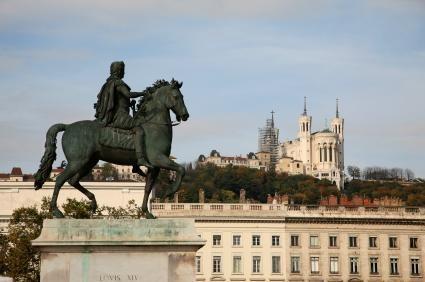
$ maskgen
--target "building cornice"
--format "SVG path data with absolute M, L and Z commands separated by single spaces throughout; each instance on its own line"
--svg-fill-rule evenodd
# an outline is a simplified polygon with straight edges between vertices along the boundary
M 418 225 L 425 226 L 425 220 L 412 220 L 406 219 L 402 220 L 398 219 L 384 218 L 380 219 L 372 218 L 305 218 L 290 218 L 290 217 L 282 219 L 268 219 L 238 218 L 232 217 L 225 218 L 221 217 L 217 218 L 208 218 L 204 217 L 200 218 L 195 217 L 195 222 L 202 223 L 259 223 L 282 224 L 345 224 L 368 225 Z

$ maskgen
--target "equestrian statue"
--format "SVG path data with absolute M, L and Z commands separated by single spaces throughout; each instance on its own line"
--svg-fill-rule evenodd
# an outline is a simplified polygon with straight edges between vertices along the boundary
M 189 117 L 180 88 L 183 84 L 173 79 L 169 82 L 164 80 L 159 80 L 141 92 L 132 92 L 129 86 L 122 80 L 125 73 L 125 66 L 123 62 L 112 62 L 110 69 L 110 76 L 102 87 L 97 98 L 95 120 L 80 121 L 70 124 L 55 124 L 49 128 L 46 135 L 45 150 L 39 169 L 36 173 L 34 186 L 36 190 L 40 189 L 49 177 L 56 157 L 56 138 L 58 133 L 63 131 L 62 146 L 67 162 L 65 169 L 61 174 L 57 176 L 50 207 L 53 217 L 60 218 L 64 217 L 57 204 L 60 188 L 67 182 L 88 197 L 91 202 L 91 209 L 94 214 L 97 208 L 97 203 L 94 195 L 80 184 L 80 179 L 89 173 L 99 160 L 122 165 L 132 165 L 134 172 L 146 177 L 145 191 L 141 210 L 146 218 L 155 218 L 148 209 L 148 200 L 161 168 L 174 171 L 176 175 L 175 180 L 166 191 L 166 197 L 172 196 L 178 189 L 185 174 L 185 168 L 170 159 L 173 123 L 170 116 L 170 110 L 174 113 L 178 122 L 186 121 Z M 131 99 L 141 97 L 136 111 Z M 139 166 L 147 167 L 147 173 L 143 172 Z M 133 116 L 130 115 L 130 108 L 133 108 Z

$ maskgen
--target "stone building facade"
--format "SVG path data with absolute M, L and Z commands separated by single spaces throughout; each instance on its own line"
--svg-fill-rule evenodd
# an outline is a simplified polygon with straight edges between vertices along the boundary
M 19 182 L 9 181 L 7 182 L 0 182 L 0 232 L 5 232 L 10 218 L 14 210 L 21 207 L 26 207 L 37 206 L 39 209 L 43 197 L 52 197 L 55 182 L 46 182 L 41 190 L 35 191 L 33 186 L 33 182 Z M 145 182 L 82 182 L 82 185 L 95 195 L 99 206 L 121 207 L 125 207 L 131 199 L 139 203 L 143 201 Z M 73 187 L 66 183 L 61 189 L 59 196 L 58 203 L 59 208 L 69 198 L 78 200 L 87 199 L 83 194 Z
M 258 158 L 254 153 L 249 153 L 246 157 L 238 156 L 231 157 L 227 156 L 223 156 L 216 150 L 212 150 L 209 156 L 201 155 L 198 158 L 198 165 L 201 165 L 209 163 L 213 164 L 218 167 L 225 167 L 229 165 L 237 166 L 241 166 L 256 169 L 261 169 L 262 167 Z
M 280 144 L 280 158 L 276 167 L 276 171 L 287 173 L 291 175 L 298 174 L 302 174 L 311 175 L 320 179 L 325 178 L 336 184 L 339 189 L 343 189 L 344 185 L 344 119 L 340 117 L 337 101 L 336 115 L 332 120 L 329 128 L 316 132 L 312 132 L 312 116 L 308 115 L 307 111 L 306 102 L 304 105 L 304 111 L 298 120 L 298 138 L 293 140 L 287 141 Z
M 315 281 L 348 281 L 393 282 L 424 281 L 424 273 L 423 259 L 425 248 L 425 208 L 391 207 L 338 207 L 249 204 L 152 204 L 152 210 L 155 215 L 166 218 L 195 217 L 195 224 L 199 234 L 206 241 L 206 245 L 198 251 L 196 259 L 197 276 L 196 281 Z
M 132 172 L 132 166 L 122 165 L 112 164 L 112 166 L 116 169 L 118 174 L 118 179 L 116 180 L 123 181 L 144 181 L 144 177 L 140 176 L 139 174 L 135 173 Z

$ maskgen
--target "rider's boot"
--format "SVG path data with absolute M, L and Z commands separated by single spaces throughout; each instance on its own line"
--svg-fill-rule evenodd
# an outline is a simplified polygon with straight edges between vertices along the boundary
M 146 177 L 146 173 L 142 170 L 141 170 L 139 166 L 135 164 L 134 166 L 133 164 L 132 172 L 135 173 L 136 173 L 144 177 Z
M 148 162 L 146 157 L 144 153 L 145 150 L 143 149 L 145 148 L 144 143 L 144 134 L 143 129 L 139 128 L 135 131 L 135 147 L 136 151 L 137 163 L 139 166 L 144 166 L 148 168 L 153 168 L 153 166 Z

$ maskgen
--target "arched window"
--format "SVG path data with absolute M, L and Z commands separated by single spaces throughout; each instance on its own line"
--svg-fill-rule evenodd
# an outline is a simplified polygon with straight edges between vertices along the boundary
M 303 123 L 303 132 L 305 132 L 305 123 Z
M 338 133 L 337 125 L 335 125 L 335 127 L 334 132 L 337 133 Z
M 330 147 L 329 150 L 329 161 L 332 162 L 332 147 Z
M 322 148 L 319 148 L 320 154 L 320 162 L 323 162 L 322 152 Z
M 309 123 L 307 121 L 306 126 L 306 131 L 309 131 L 309 128 L 308 130 L 309 126 Z
M 326 146 L 325 148 L 324 146 L 324 162 L 327 162 L 327 151 L 328 151 Z
M 341 125 L 337 126 L 339 127 L 339 134 L 341 134 Z

